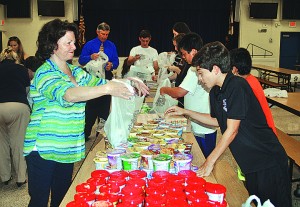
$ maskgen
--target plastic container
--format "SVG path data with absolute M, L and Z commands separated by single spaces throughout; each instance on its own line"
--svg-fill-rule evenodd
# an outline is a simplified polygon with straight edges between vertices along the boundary
M 221 203 L 217 202 L 213 202 L 208 200 L 207 203 L 208 203 L 208 207 L 227 207 L 227 202 L 225 200 Z
M 173 156 L 175 171 L 176 174 L 180 172 L 182 170 L 189 170 L 191 169 L 191 165 L 193 157 L 191 154 L 177 154 Z
M 96 190 L 96 186 L 94 184 L 90 183 L 82 183 L 76 186 L 76 192 L 79 193 L 94 193 Z
M 168 171 L 169 173 L 170 169 L 170 164 L 172 157 L 169 155 L 163 154 L 158 155 L 157 157 L 153 158 L 153 167 L 154 171 Z
M 106 169 L 109 164 L 108 163 L 108 159 L 103 157 L 95 157 L 93 160 L 95 164 L 95 169 L 98 170 L 102 170 Z
M 74 196 L 74 198 L 75 202 L 79 202 L 80 203 L 85 202 L 91 206 L 91 204 L 95 202 L 96 196 L 94 193 L 76 193 Z
M 116 169 L 121 170 L 122 168 L 122 164 L 120 156 L 126 153 L 126 150 L 122 149 L 114 149 L 110 150 L 107 150 L 107 154 L 108 162 L 109 164 L 111 169 Z
M 159 154 L 161 149 L 161 146 L 158 144 L 153 144 L 149 146 L 148 149 L 149 150 L 154 154 Z
M 192 143 L 187 142 L 183 144 L 186 146 L 186 147 L 184 151 L 185 154 L 190 154 L 192 150 L 192 147 L 193 143 Z
M 126 186 L 122 189 L 123 199 L 125 196 L 125 200 L 128 196 L 144 196 L 144 192 L 142 188 L 135 187 L 134 185 L 128 185 Z
M 166 200 L 167 200 L 166 204 L 173 204 L 173 206 L 186 206 L 188 204 L 186 198 L 186 196 L 184 192 L 177 191 L 175 192 L 168 192 L 166 195 Z
M 197 196 L 199 194 L 205 194 L 205 188 L 199 185 L 187 185 L 185 188 L 185 192 L 188 197 L 188 195 Z
M 107 201 L 111 202 L 113 205 L 114 206 L 116 206 L 118 203 L 120 199 L 120 195 L 119 194 L 109 193 L 107 196 Z
M 202 206 L 202 205 L 207 203 L 208 199 L 208 195 L 203 192 L 204 193 L 194 194 L 193 195 L 191 194 L 187 195 L 187 199 L 189 204 L 191 205 L 192 204 L 195 206 Z
M 70 202 L 65 206 L 68 207 L 88 207 L 91 206 L 87 203 L 83 201 L 82 202 L 76 201 L 72 201 Z
M 156 171 L 152 173 L 153 180 L 155 180 L 157 178 L 163 181 L 167 181 L 169 177 L 171 174 L 169 172 L 165 171 Z
M 102 186 L 101 186 L 99 190 L 101 194 L 102 193 L 106 193 L 108 194 L 111 193 L 119 193 L 120 191 L 120 187 L 119 187 L 116 185 L 107 184 Z
M 177 175 L 180 177 L 183 177 L 185 180 L 185 185 L 187 185 L 187 181 L 192 178 L 197 177 L 197 175 L 194 171 L 190 170 L 183 170 L 179 171 Z
M 204 179 L 200 177 L 192 177 L 193 178 L 189 178 L 187 181 L 187 186 L 196 186 L 196 187 L 205 189 L 206 183 L 205 179 Z
M 129 173 L 126 171 L 122 170 L 120 171 L 116 171 L 111 173 L 110 175 L 110 179 L 121 178 L 128 180 Z
M 145 155 L 147 154 L 141 154 L 141 166 L 143 169 L 152 170 L 153 170 L 153 155 L 147 155 L 149 154 Z
M 127 182 L 127 180 L 121 177 L 117 177 L 119 178 L 110 178 L 107 183 L 111 185 L 114 185 L 120 188 L 119 189 L 121 192 L 122 188 L 124 188 Z
M 168 183 L 171 185 L 180 185 L 185 186 L 185 178 L 183 177 L 172 174 L 168 177 Z
M 141 170 L 132 170 L 134 171 L 130 171 L 129 174 L 129 179 L 133 179 L 137 178 L 146 179 L 147 175 L 147 173 L 145 171 Z
M 90 178 L 86 181 L 86 183 L 96 186 L 97 189 L 97 187 L 99 188 L 101 186 L 106 184 L 106 179 L 104 178 L 92 178 L 94 177 Z
M 136 153 L 129 153 L 131 154 L 127 154 L 121 155 L 122 164 L 123 170 L 129 171 L 133 170 L 137 170 L 139 166 L 138 165 L 138 161 L 140 157 L 140 154 Z
M 93 203 L 91 207 L 114 207 L 113 203 L 112 203 L 108 201 L 97 201 Z
M 155 187 L 151 186 L 153 187 L 147 187 L 145 191 L 146 192 L 146 196 L 155 196 L 159 198 L 161 197 L 165 197 L 166 192 L 164 188 L 162 187 Z
M 209 201 L 217 202 L 221 204 L 222 204 L 225 198 L 226 193 L 226 189 L 223 185 L 219 184 L 209 183 L 211 182 L 206 182 L 205 189 L 207 194 L 209 198 Z
M 145 206 L 148 207 L 164 207 L 166 203 L 166 197 L 164 196 L 159 196 L 151 195 L 153 196 L 149 196 L 145 198 Z
M 135 188 L 139 188 L 143 190 L 144 192 L 146 185 L 146 181 L 143 179 L 139 178 L 136 178 L 128 180 L 126 187 L 127 186 L 134 186 Z
M 144 197 L 142 196 L 129 196 L 125 198 L 125 196 L 123 200 L 122 198 L 122 204 L 123 202 L 124 206 L 128 206 L 143 207 L 143 205 Z
M 109 176 L 110 175 L 108 171 L 104 170 L 96 170 L 91 173 L 91 177 L 96 178 L 103 178 L 107 180 L 108 180 Z

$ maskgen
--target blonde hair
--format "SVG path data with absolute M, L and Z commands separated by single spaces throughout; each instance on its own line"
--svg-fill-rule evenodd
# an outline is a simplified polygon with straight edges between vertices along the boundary
M 7 48 L 3 49 L 3 50 L 0 55 L 0 62 L 2 62 L 4 60 L 12 60 L 16 62 L 14 63 L 20 63 L 20 58 L 17 53 L 12 50 L 12 47 L 8 46 Z

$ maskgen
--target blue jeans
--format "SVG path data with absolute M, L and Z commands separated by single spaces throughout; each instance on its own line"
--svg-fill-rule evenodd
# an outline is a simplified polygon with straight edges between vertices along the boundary
M 216 143 L 217 131 L 214 132 L 210 134 L 196 135 L 195 136 L 196 140 L 202 151 L 204 156 L 207 158 L 211 152 L 212 152 L 216 145 Z
M 28 207 L 47 207 L 49 199 L 50 192 L 51 190 L 51 207 L 58 207 L 65 195 L 71 183 L 74 163 L 61 163 L 54 161 L 46 160 L 41 157 L 37 151 L 32 151 L 26 158 L 28 173 L 28 188 L 29 194 L 31 198 Z

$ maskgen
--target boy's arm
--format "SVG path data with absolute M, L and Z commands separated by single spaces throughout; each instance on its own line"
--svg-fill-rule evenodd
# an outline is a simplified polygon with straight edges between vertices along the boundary
M 225 132 L 223 133 L 222 137 L 218 143 L 217 144 L 215 148 L 207 158 L 207 159 L 204 163 L 199 169 L 197 173 L 199 177 L 200 176 L 202 177 L 206 176 L 210 176 L 209 175 L 213 169 L 214 165 L 217 160 L 223 153 L 230 144 L 234 139 L 236 136 L 237 135 L 240 124 L 240 120 L 228 119 L 227 120 L 227 128 Z

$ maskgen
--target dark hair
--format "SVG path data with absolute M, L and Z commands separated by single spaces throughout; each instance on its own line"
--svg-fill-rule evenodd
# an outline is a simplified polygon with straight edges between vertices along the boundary
M 50 58 L 51 54 L 53 54 L 53 50 L 57 49 L 58 45 L 57 44 L 58 40 L 65 35 L 67 31 L 72 31 L 74 34 L 76 39 L 78 39 L 78 29 L 75 23 L 70 23 L 67 21 L 63 21 L 59 19 L 55 19 L 45 24 L 44 25 L 40 31 L 38 36 L 37 45 L 38 49 L 35 55 L 36 57 L 43 61 L 49 58 Z
M 196 49 L 198 51 L 202 48 L 203 44 L 202 38 L 196 33 L 189 33 L 185 35 L 184 35 L 177 46 L 177 47 L 180 52 L 180 49 L 186 50 L 189 54 L 190 53 L 192 49 Z
M 186 34 L 191 32 L 187 24 L 183 22 L 176 22 L 173 27 L 172 29 L 178 33 L 182 33 Z
M 36 72 L 36 70 L 44 63 L 36 57 L 34 56 L 29 56 L 29 57 L 25 59 L 24 64 L 24 66 L 28 69 L 29 69 L 34 72 Z
M 231 69 L 235 66 L 238 70 L 238 74 L 241 75 L 246 75 L 250 73 L 251 71 L 252 64 L 252 60 L 250 54 L 248 50 L 244 48 L 235 48 L 230 51 L 230 55 Z
M 25 61 L 24 60 L 24 52 L 25 54 L 23 47 L 23 46 L 20 40 L 17 36 L 11 36 L 13 37 L 9 37 L 7 44 L 7 46 L 10 46 L 10 42 L 13 41 L 17 42 L 18 46 L 18 51 L 16 51 L 16 52 L 19 57 L 21 62 Z
M 199 66 L 202 68 L 209 69 L 207 70 L 212 71 L 214 65 L 218 66 L 221 70 L 222 73 L 226 73 L 230 71 L 231 70 L 230 65 L 230 56 L 229 52 L 225 46 L 220 42 L 216 41 L 217 42 L 212 42 L 205 45 L 197 52 L 193 59 L 193 66 Z
M 151 35 L 149 30 L 142 30 L 139 35 L 140 38 L 151 38 Z
M 179 43 L 185 35 L 184 33 L 179 33 L 178 35 L 173 37 L 173 41 L 177 42 L 176 43 L 177 46 Z
M 122 73 L 121 71 L 122 78 L 128 73 L 130 69 L 130 65 L 127 65 L 128 58 L 124 59 L 124 60 L 122 68 Z

